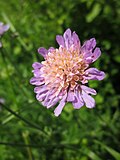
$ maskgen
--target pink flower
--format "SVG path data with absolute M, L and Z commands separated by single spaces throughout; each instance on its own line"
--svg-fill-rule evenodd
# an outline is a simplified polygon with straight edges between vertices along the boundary
M 0 24 L 0 38 L 4 33 L 5 32 L 9 29 L 9 25 L 7 24 L 8 25 L 4 25 L 1 21 Z M 2 47 L 2 43 L 0 41 L 0 49 Z
M 8 25 L 4 25 L 1 21 L 0 24 L 0 35 L 1 37 L 4 33 L 5 32 L 9 29 L 9 25 L 7 24 Z
M 96 91 L 93 89 L 85 85 L 88 83 L 88 80 L 103 80 L 105 76 L 105 73 L 95 68 L 89 68 L 89 65 L 95 61 L 100 57 L 101 53 L 100 49 L 97 46 L 95 49 L 96 43 L 96 39 L 92 38 L 84 43 L 81 47 L 80 41 L 77 34 L 74 32 L 72 33 L 70 29 L 67 29 L 64 34 L 63 36 L 59 35 L 56 36 L 56 39 L 59 45 L 59 49 L 55 49 L 52 47 L 48 49 L 48 50 L 44 48 L 39 48 L 38 51 L 44 58 L 45 59 L 43 62 L 39 63 L 37 62 L 33 63 L 33 65 L 34 71 L 33 69 L 34 76 L 30 81 L 31 84 L 36 86 L 34 90 L 35 91 L 37 100 L 41 102 L 42 104 L 48 108 L 50 108 L 54 106 L 58 101 L 59 103 L 54 112 L 55 116 L 59 116 L 61 113 L 67 101 L 72 103 L 74 108 L 77 109 L 81 108 L 82 106 L 86 105 L 87 108 L 93 108 L 95 105 L 95 100 L 89 95 L 96 95 Z

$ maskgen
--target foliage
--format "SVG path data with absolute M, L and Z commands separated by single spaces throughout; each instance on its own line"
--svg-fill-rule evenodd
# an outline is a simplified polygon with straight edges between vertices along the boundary
M 2 39 L 4 45 L 4 49 L 0 50 L 0 98 L 5 98 L 5 104 L 1 105 L 0 116 L 0 160 L 12 160 L 17 159 L 22 160 L 26 159 L 30 160 L 37 159 L 45 160 L 49 159 L 56 160 L 104 160 L 102 159 L 111 160 L 118 160 L 120 156 L 119 151 L 120 153 L 120 118 L 119 120 L 120 112 L 119 108 L 120 102 L 120 75 L 119 77 L 120 63 L 119 47 L 120 37 L 120 1 L 114 0 L 103 0 L 99 1 L 89 0 L 67 0 L 61 1 L 39 0 L 11 0 L 7 1 L 1 0 L 0 3 L 1 8 L 0 17 L 0 21 L 10 24 L 11 28 Z M 68 103 L 64 109 L 60 117 L 56 118 L 53 114 L 53 109 L 49 110 L 39 104 L 33 92 L 33 87 L 29 84 L 29 80 L 32 76 L 32 63 L 36 61 L 41 61 L 42 59 L 37 52 L 38 47 L 43 46 L 47 48 L 51 46 L 57 46 L 55 39 L 56 34 L 62 34 L 65 29 L 69 27 L 77 32 L 80 38 L 82 43 L 87 39 L 94 37 L 97 39 L 97 43 L 102 51 L 102 57 L 93 65 L 96 67 L 106 72 L 106 79 L 99 83 L 96 81 L 90 82 L 90 86 L 98 90 L 98 94 L 96 97 L 96 108 L 90 110 L 84 107 L 79 110 L 73 110 L 72 105 Z

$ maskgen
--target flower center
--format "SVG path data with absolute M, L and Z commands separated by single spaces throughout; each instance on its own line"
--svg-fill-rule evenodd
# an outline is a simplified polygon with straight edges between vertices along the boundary
M 71 89 L 75 89 L 74 88 L 79 82 L 83 80 L 83 76 L 85 69 L 89 66 L 84 62 L 82 54 L 79 53 L 79 50 L 73 48 L 73 46 L 70 46 L 72 47 L 68 50 L 65 48 L 60 47 L 59 49 L 56 49 L 48 53 L 48 54 L 45 61 L 42 62 L 43 66 L 41 69 L 42 73 L 43 76 L 45 80 L 45 84 L 49 87 L 57 87 L 61 89 L 67 89 L 68 85 Z

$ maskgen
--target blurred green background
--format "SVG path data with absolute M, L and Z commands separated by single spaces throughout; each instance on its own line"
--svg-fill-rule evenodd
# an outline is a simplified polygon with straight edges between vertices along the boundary
M 120 66 L 120 0 L 66 0 L 62 1 L 58 0 L 8 0 L 10 1 L 0 0 L 0 21 L 10 24 L 10 30 L 6 33 L 2 39 L 4 46 L 4 50 L 0 50 L 0 98 L 5 99 L 5 104 L 0 106 L 0 160 L 120 160 L 120 111 L 119 107 L 120 103 L 120 73 L 119 75 Z M 98 61 L 93 64 L 93 66 L 106 72 L 106 77 L 102 82 L 94 81 L 90 82 L 89 85 L 97 90 L 98 94 L 95 96 L 96 102 L 96 108 L 90 110 L 85 107 L 79 110 L 74 110 L 71 104 L 66 105 L 60 117 L 56 118 L 53 113 L 54 109 L 55 108 L 48 110 L 37 101 L 33 92 L 34 87 L 29 84 L 29 81 L 32 76 L 32 63 L 36 61 L 41 61 L 44 59 L 37 53 L 37 49 L 41 46 L 48 48 L 51 46 L 58 47 L 55 38 L 56 34 L 63 34 L 64 30 L 70 28 L 78 34 L 82 43 L 86 40 L 95 37 L 97 41 L 97 46 L 101 48 L 102 52 L 102 55 Z

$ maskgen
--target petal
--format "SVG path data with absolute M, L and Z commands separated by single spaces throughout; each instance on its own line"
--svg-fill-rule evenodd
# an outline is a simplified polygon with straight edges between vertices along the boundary
M 47 108 L 50 108 L 56 104 L 59 100 L 59 99 L 60 98 L 56 97 L 52 99 L 51 99 L 47 105 Z
M 50 100 L 48 98 L 46 101 L 46 94 L 42 102 L 43 107 L 44 106 L 48 106 L 46 105 L 48 104 Z
M 50 47 L 48 50 L 48 52 L 51 52 L 55 50 L 55 48 L 54 47 Z
M 48 54 L 48 50 L 42 47 L 41 46 L 38 50 L 38 53 L 42 55 L 45 59 L 47 54 Z
M 95 90 L 84 85 L 81 85 L 82 90 L 83 90 L 88 94 L 96 95 L 97 93 Z
M 40 77 L 41 76 L 40 71 L 39 69 L 36 69 L 32 71 L 34 75 L 34 77 Z
M 96 47 L 94 51 L 95 52 L 89 51 L 85 51 L 83 55 L 84 55 L 84 58 L 86 62 L 90 64 L 91 63 L 92 63 L 98 59 L 100 57 L 101 53 L 100 48 Z
M 55 96 L 56 88 L 51 88 L 46 94 L 46 96 L 43 102 L 41 103 L 48 108 L 49 108 L 56 104 L 59 100 L 59 98 Z
M 0 26 L 3 26 L 3 22 L 0 22 Z
M 33 63 L 32 67 L 35 69 L 32 71 L 34 75 L 34 77 L 40 77 L 41 75 L 40 70 L 43 65 L 40 63 L 37 62 Z
M 38 62 L 34 62 L 32 65 L 33 68 L 36 69 L 40 69 L 43 65 L 42 64 Z
M 58 117 L 61 113 L 63 109 L 64 105 L 65 107 L 65 102 L 63 101 L 59 103 L 59 104 L 54 111 L 55 116 L 57 116 Z
M 84 104 L 84 102 L 81 96 L 79 95 L 78 97 L 76 96 L 74 101 L 72 103 L 75 109 L 80 109 Z
M 75 97 L 74 92 L 69 90 L 68 93 L 67 98 L 67 102 L 71 102 L 75 100 Z
M 3 25 L 3 23 L 0 23 L 0 35 L 4 34 L 4 32 L 5 32 L 9 29 L 9 25 L 7 24 L 8 25 Z
M 46 93 L 41 93 L 43 94 L 38 94 L 36 95 L 36 99 L 41 102 L 42 101 L 45 99 L 46 95 Z
M 69 48 L 71 45 L 70 46 L 71 42 L 71 30 L 68 28 L 64 33 L 63 38 L 64 36 L 65 44 L 66 48 L 69 49 Z
M 64 35 L 63 36 L 59 35 L 56 36 L 56 39 L 59 45 L 63 47 L 66 47 L 68 50 L 73 44 L 76 48 L 77 46 L 77 49 L 80 49 L 80 41 L 78 36 L 74 31 L 73 34 L 69 28 L 64 32 Z
M 72 35 L 73 44 L 79 48 L 80 50 L 81 43 L 80 45 L 80 41 L 78 36 L 74 31 Z
M 36 87 L 35 86 L 34 92 L 37 93 L 36 98 L 38 101 L 43 101 L 44 100 L 46 96 L 48 91 L 45 85 L 42 86 Z
M 30 83 L 33 85 L 41 85 L 45 83 L 44 78 L 42 77 L 33 77 L 32 79 L 31 77 Z
M 4 25 L 3 28 L 4 32 L 8 30 L 10 27 L 8 24 L 6 25 Z
M 63 98 L 60 102 L 59 104 L 54 111 L 55 116 L 59 116 L 60 115 L 62 111 L 64 106 L 65 106 L 67 95 L 66 93 L 63 97 Z
M 34 88 L 34 92 L 37 93 L 42 94 L 43 93 L 47 93 L 48 91 L 48 90 L 45 85 L 41 85 L 43 86 L 36 87 Z
M 91 57 L 92 58 L 92 62 L 96 61 L 100 56 L 101 54 L 100 48 L 96 47 Z
M 82 47 L 82 49 L 89 51 L 91 51 L 95 48 L 96 44 L 96 42 L 95 38 L 91 38 L 90 40 L 85 41 Z
M 85 57 L 85 62 L 88 64 L 92 63 L 93 61 L 91 57 L 87 57 L 86 59 Z
M 82 90 L 82 97 L 84 101 L 87 108 L 91 108 L 95 107 L 95 102 L 94 98 L 93 98 L 85 92 Z
M 71 30 L 68 28 L 64 33 L 63 37 L 65 38 L 63 39 L 70 39 L 71 37 Z
M 85 41 L 82 47 L 81 48 L 81 52 L 83 55 L 85 62 L 89 64 L 93 62 L 94 56 L 92 59 L 93 52 L 92 52 L 96 45 L 96 41 L 95 38 L 91 38 L 90 40 Z
M 97 70 L 99 69 L 94 68 L 90 68 L 86 70 L 85 73 L 86 74 L 85 77 L 87 80 L 103 80 L 105 77 L 105 73 L 102 71 Z
M 75 93 L 75 99 L 72 103 L 75 109 L 77 109 L 81 108 L 84 104 L 83 97 L 82 99 L 80 87 L 77 87 L 77 91 L 76 89 L 74 93 Z
M 62 46 L 65 47 L 64 39 L 61 35 L 57 35 L 56 38 L 57 43 Z
M 41 103 L 45 106 L 47 106 L 48 102 L 49 104 L 50 98 L 49 97 L 51 93 L 51 90 L 49 90 L 46 94 L 46 96 L 43 102 Z

